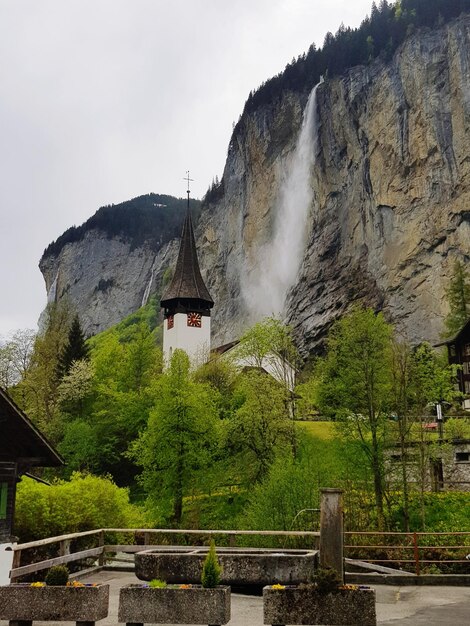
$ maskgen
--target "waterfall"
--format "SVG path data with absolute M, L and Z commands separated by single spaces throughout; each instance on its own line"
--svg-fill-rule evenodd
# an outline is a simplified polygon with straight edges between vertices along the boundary
M 244 290 L 244 294 L 249 309 L 256 318 L 268 315 L 283 315 L 288 291 L 295 283 L 301 266 L 309 233 L 309 220 L 313 196 L 310 178 L 315 161 L 318 127 L 316 99 L 317 88 L 323 81 L 322 77 L 319 83 L 312 89 L 304 110 L 302 123 L 295 149 L 280 188 L 276 209 L 273 234 L 271 240 L 263 245 L 258 255 L 257 267 L 252 271 Z
M 150 294 L 151 289 L 156 271 L 156 269 L 155 258 L 154 261 L 151 271 L 150 277 L 143 294 L 142 303 L 141 305 L 142 307 L 146 305 L 148 301 Z
M 59 273 L 58 271 L 47 293 L 47 304 L 54 303 L 56 302 L 57 292 L 57 286 Z

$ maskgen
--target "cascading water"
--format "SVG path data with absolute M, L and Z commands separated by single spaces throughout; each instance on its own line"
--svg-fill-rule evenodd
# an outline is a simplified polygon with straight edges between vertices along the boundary
M 150 277 L 145 289 L 142 300 L 142 302 L 141 306 L 145 306 L 147 304 L 150 294 L 151 289 L 155 275 L 156 271 L 155 259 L 151 270 L 151 272 Z
M 310 178 L 315 159 L 318 126 L 317 119 L 316 93 L 319 85 L 324 81 L 322 77 L 320 81 L 311 91 L 303 114 L 303 119 L 295 150 L 280 189 L 272 239 L 263 246 L 258 254 L 257 266 L 251 273 L 244 287 L 244 295 L 249 309 L 255 318 L 268 315 L 280 316 L 284 310 L 288 291 L 295 283 L 303 258 L 309 231 L 308 225 L 313 196 Z
M 47 294 L 47 302 L 48 304 L 56 302 L 57 290 L 57 286 L 59 273 L 58 271 L 51 285 Z

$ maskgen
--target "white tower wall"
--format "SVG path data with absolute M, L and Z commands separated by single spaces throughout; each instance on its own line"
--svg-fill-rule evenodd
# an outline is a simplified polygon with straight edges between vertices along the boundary
M 179 349 L 183 350 L 188 354 L 192 367 L 197 367 L 205 362 L 209 359 L 210 349 L 211 329 L 210 324 L 212 319 L 208 316 L 200 316 L 201 326 L 188 326 L 188 314 L 184 313 L 176 313 L 173 317 L 173 327 L 168 329 L 168 318 L 164 320 L 163 343 L 163 354 L 165 367 L 169 364 L 172 355 L 175 349 Z

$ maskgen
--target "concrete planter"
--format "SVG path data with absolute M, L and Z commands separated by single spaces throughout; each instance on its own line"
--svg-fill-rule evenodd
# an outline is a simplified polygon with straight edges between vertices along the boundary
M 310 579 L 317 566 L 317 550 L 289 550 L 283 551 L 273 550 L 239 549 L 217 548 L 218 559 L 222 568 L 221 579 L 221 584 L 233 586 L 267 585 L 274 581 L 289 585 L 300 584 Z M 139 579 L 149 581 L 156 578 L 171 583 L 189 583 L 196 584 L 200 582 L 201 572 L 204 560 L 207 554 L 207 548 L 199 548 L 189 551 L 163 550 L 151 550 L 139 552 L 135 556 L 135 573 Z
M 275 589 L 266 586 L 263 590 L 264 624 L 283 626 L 287 624 L 304 625 L 313 625 L 318 624 L 340 626 L 350 626 L 354 625 L 369 626 L 376 626 L 375 589 L 359 589 L 355 590 L 347 589 L 339 590 L 335 593 L 321 594 L 314 588 L 306 587 L 287 587 L 283 589 Z
M 201 624 L 217 626 L 225 625 L 230 621 L 231 613 L 231 599 L 230 586 L 219 586 L 213 589 L 202 588 L 201 586 L 195 586 L 185 589 L 169 587 L 163 588 L 155 588 L 147 587 L 137 584 L 133 584 L 120 588 L 119 604 L 118 621 L 133 625 L 146 623 L 157 624 Z
M 32 587 L 28 584 L 14 584 L 0 587 L 0 619 L 4 620 L 30 622 L 35 620 L 44 621 L 62 621 L 93 622 L 107 617 L 109 601 L 109 585 L 103 585 L 79 587 L 54 586 Z

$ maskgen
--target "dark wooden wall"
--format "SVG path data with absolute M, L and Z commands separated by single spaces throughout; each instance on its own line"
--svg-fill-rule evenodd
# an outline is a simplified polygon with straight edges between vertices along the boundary
M 14 515 L 15 501 L 17 478 L 17 467 L 16 463 L 8 462 L 0 462 L 0 484 L 5 483 L 8 485 L 8 489 L 6 515 L 6 519 L 0 519 L 0 543 L 9 542 L 12 534 Z

